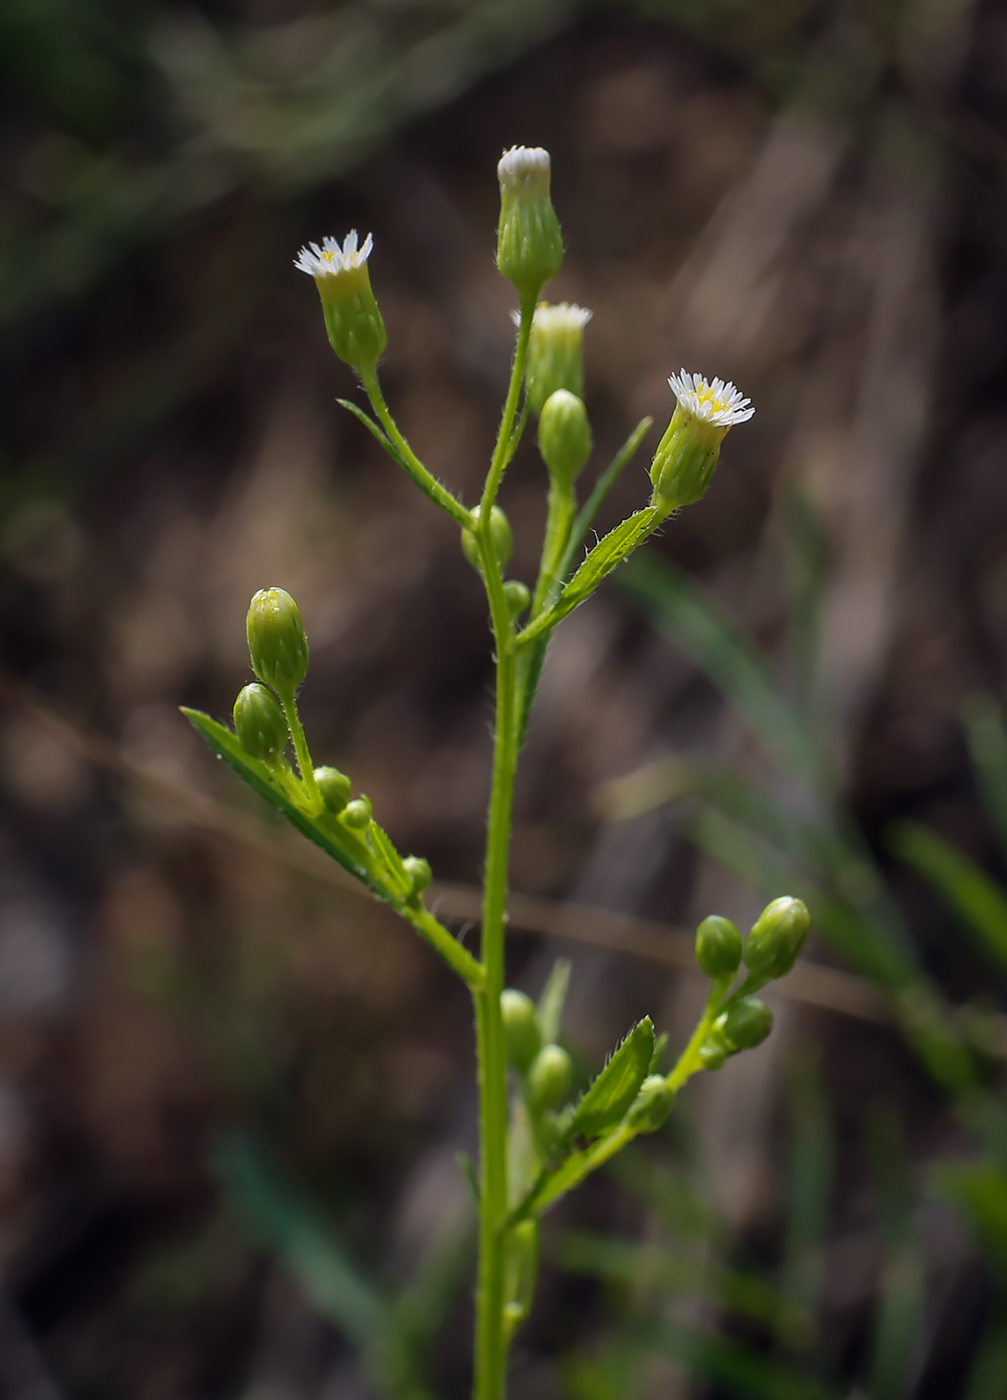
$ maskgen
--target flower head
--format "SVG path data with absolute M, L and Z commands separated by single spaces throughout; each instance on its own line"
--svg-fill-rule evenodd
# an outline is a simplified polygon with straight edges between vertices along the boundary
M 387 341 L 384 324 L 371 288 L 367 261 L 373 249 L 373 237 L 369 234 L 360 246 L 357 231 L 352 230 L 341 245 L 336 238 L 326 237 L 321 246 L 313 242 L 300 250 L 294 264 L 297 269 L 313 277 L 321 298 L 328 336 L 335 353 L 364 377 L 373 374 L 377 359 L 384 351 Z
M 338 239 L 330 237 L 324 239 L 321 247 L 313 242 L 301 249 L 294 264 L 296 268 L 316 278 L 324 278 L 336 276 L 341 273 L 362 268 L 373 250 L 373 238 L 369 233 L 359 249 L 357 230 L 352 230 L 346 237 L 341 248 Z
M 731 427 L 749 420 L 756 410 L 734 385 L 717 378 L 710 381 L 684 369 L 668 381 L 678 401 L 669 426 L 656 451 L 650 474 L 655 489 L 654 500 L 666 513 L 700 500 L 705 493 L 718 461 L 722 441 Z
M 570 303 L 551 304 L 541 301 L 535 308 L 529 342 L 527 372 L 529 398 L 534 412 L 541 414 L 545 403 L 556 391 L 563 389 L 583 398 L 583 330 L 593 313 L 589 310 Z M 520 323 L 520 313 L 511 312 L 516 323 Z
M 498 230 L 497 264 L 500 271 L 517 289 L 525 306 L 536 298 L 544 284 L 559 271 L 563 261 L 562 233 L 550 196 L 551 164 L 548 152 L 540 148 L 515 147 L 504 153 L 497 167 L 501 196 L 501 209 Z
M 755 409 L 733 384 L 716 378 L 709 382 L 700 375 L 688 372 L 683 368 L 679 375 L 670 376 L 668 382 L 678 401 L 679 406 L 687 413 L 713 426 L 727 428 L 747 421 L 754 415 Z

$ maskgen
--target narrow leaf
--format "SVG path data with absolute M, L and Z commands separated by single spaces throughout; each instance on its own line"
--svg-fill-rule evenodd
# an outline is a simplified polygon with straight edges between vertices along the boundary
M 543 1043 L 548 1044 L 558 1040 L 562 1022 L 562 1017 L 570 979 L 571 964 L 568 959 L 558 958 L 555 963 L 541 995 L 538 1005 L 538 1019 Z
M 587 1139 L 594 1139 L 621 1121 L 636 1097 L 650 1067 L 655 1043 L 654 1029 L 650 1018 L 646 1017 L 635 1025 L 614 1052 L 603 1069 L 587 1089 L 575 1110 L 569 1132 L 572 1137 L 580 1135 Z

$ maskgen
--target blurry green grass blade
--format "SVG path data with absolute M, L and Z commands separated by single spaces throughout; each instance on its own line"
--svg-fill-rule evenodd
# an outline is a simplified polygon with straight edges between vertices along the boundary
M 793 1136 L 790 1162 L 781 1287 L 783 1307 L 777 1321 L 777 1333 L 782 1343 L 793 1351 L 808 1351 L 816 1341 L 817 1313 L 822 1287 L 822 1247 L 826 1238 L 833 1181 L 835 1146 L 826 1088 L 815 1060 L 800 1058 L 792 1069 L 790 1079 L 790 1114 Z
M 564 1270 L 613 1282 L 637 1285 L 646 1282 L 665 1292 L 671 1292 L 721 1308 L 753 1322 L 772 1325 L 780 1314 L 782 1297 L 778 1289 L 754 1275 L 716 1265 L 700 1265 L 692 1252 L 656 1248 L 650 1245 L 577 1231 L 568 1231 L 559 1237 L 550 1251 L 550 1258 Z
M 970 1371 L 964 1400 L 1002 1400 L 1007 1394 L 1007 1305 L 1002 1297 L 980 1340 Z
M 773 844 L 710 804 L 703 804 L 683 824 L 684 831 L 701 850 L 758 890 L 777 893 L 784 888 L 803 897 L 802 889 L 807 882 L 800 881 L 794 863 L 781 854 Z
M 952 910 L 957 913 L 982 950 L 996 961 L 1002 969 L 1007 969 L 1007 897 L 989 875 L 973 861 L 927 827 L 909 821 L 900 823 L 891 831 L 889 843 L 893 851 L 908 864 L 940 894 Z
M 213 1154 L 213 1168 L 228 1198 L 260 1239 L 281 1261 L 316 1308 L 358 1345 L 370 1347 L 388 1333 L 391 1318 L 384 1302 L 359 1273 L 320 1216 L 272 1166 L 254 1144 L 243 1136 L 232 1135 L 219 1142 Z
M 182 707 L 182 713 L 204 738 L 212 750 L 242 777 L 260 796 L 283 813 L 293 825 L 340 864 L 347 871 L 383 898 L 386 894 L 376 883 L 365 859 L 367 853 L 362 843 L 348 833 L 337 843 L 321 824 L 298 809 L 272 784 L 266 766 L 246 753 L 233 733 L 226 727 L 202 712 Z M 354 859 L 354 846 L 359 847 L 361 853 L 359 859 Z
M 559 957 L 555 963 L 538 1002 L 538 1020 L 543 1043 L 552 1043 L 557 1041 L 561 1030 L 563 1012 L 570 980 L 571 966 L 569 959 Z
M 992 696 L 984 692 L 977 692 L 968 698 L 963 708 L 962 713 L 970 754 L 975 767 L 985 805 L 995 824 L 1003 851 L 1007 856 L 1007 736 L 1001 707 Z
M 628 560 L 619 576 L 619 584 L 727 696 L 771 756 L 788 773 L 812 780 L 818 777 L 820 764 L 816 751 L 793 709 L 783 698 L 754 642 L 706 589 L 683 570 L 649 549 Z
M 1007 1173 L 990 1160 L 978 1159 L 972 1162 L 941 1166 L 935 1172 L 933 1178 L 935 1189 L 958 1207 L 969 1222 L 976 1236 L 998 1268 L 1002 1282 L 1007 1284 Z
M 730 1388 L 726 1393 L 761 1400 L 840 1400 L 837 1393 L 792 1367 L 778 1363 L 751 1348 L 725 1338 L 702 1334 L 668 1324 L 659 1324 L 652 1334 L 653 1349 L 671 1356 L 685 1365 L 695 1378 Z
M 902 1118 L 893 1106 L 879 1105 L 868 1115 L 867 1138 L 868 1154 L 877 1195 L 885 1254 L 870 1371 L 869 1400 L 908 1400 L 924 1333 L 926 1297 L 925 1260 L 914 1214 L 914 1199 Z
M 820 517 L 805 494 L 792 482 L 786 482 L 782 491 L 783 549 L 789 608 L 789 653 L 793 677 L 794 703 L 810 733 L 818 734 L 822 728 L 821 661 L 821 628 L 828 577 L 827 545 Z

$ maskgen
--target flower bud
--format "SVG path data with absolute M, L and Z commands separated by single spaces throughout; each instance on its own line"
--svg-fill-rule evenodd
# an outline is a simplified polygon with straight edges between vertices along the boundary
M 539 1110 L 560 1108 L 567 1100 L 572 1086 L 573 1068 L 570 1056 L 563 1048 L 555 1044 L 548 1044 L 543 1047 L 534 1060 L 528 1072 L 528 1094 L 532 1105 Z
M 323 766 L 314 769 L 315 780 L 327 811 L 335 816 L 346 808 L 350 795 L 351 787 L 350 779 L 332 766 Z
M 373 816 L 373 806 L 369 798 L 364 795 L 347 804 L 342 813 L 342 821 L 352 829 L 362 829 L 367 827 Z
M 414 856 L 408 856 L 403 861 L 403 866 L 411 882 L 413 896 L 418 897 L 430 885 L 432 878 L 432 872 L 430 864 L 425 858 Z
M 560 270 L 563 262 L 563 241 L 559 223 L 550 196 L 551 167 L 549 154 L 541 148 L 514 147 L 503 155 L 497 168 L 501 194 L 501 207 L 498 230 L 497 266 L 503 276 L 512 282 L 524 303 L 536 297 L 544 284 Z
M 531 600 L 531 594 L 526 585 L 517 580 L 507 580 L 503 585 L 503 590 L 511 616 L 516 619 L 527 609 Z
M 663 1124 L 674 1102 L 675 1092 L 668 1084 L 667 1079 L 661 1075 L 652 1075 L 645 1079 L 628 1115 L 629 1124 L 639 1132 L 653 1132 Z
M 373 248 L 373 239 L 369 233 L 360 249 L 355 229 L 345 238 L 342 248 L 336 238 L 325 238 L 321 248 L 313 243 L 302 249 L 295 261 L 295 267 L 313 277 L 321 299 L 328 337 L 337 356 L 364 376 L 372 374 L 377 360 L 387 347 L 387 336 L 382 318 L 371 288 L 367 260 Z
M 530 334 L 526 375 L 528 399 L 534 412 L 540 415 L 546 402 L 557 390 L 564 389 L 583 399 L 583 335 L 585 326 L 593 315 L 589 310 L 566 303 L 554 305 L 542 301 L 535 309 Z
M 791 970 L 804 944 L 810 925 L 810 917 L 807 907 L 801 900 L 790 897 L 781 897 L 767 905 L 754 925 L 744 947 L 744 961 L 750 972 L 766 980 L 780 978 Z
M 738 1002 L 727 1014 L 722 1027 L 722 1036 L 734 1050 L 752 1049 L 761 1044 L 769 1035 L 773 1024 L 773 1014 L 759 998 L 751 997 Z
M 570 486 L 589 458 L 592 448 L 592 435 L 584 404 L 580 398 L 565 389 L 559 389 L 549 397 L 542 410 L 539 424 L 538 443 L 541 455 L 552 476 L 565 486 Z
M 721 916 L 711 915 L 704 919 L 698 926 L 696 938 L 696 959 L 702 971 L 710 978 L 720 978 L 735 975 L 742 960 L 742 939 L 739 931 L 733 922 Z
M 699 1050 L 699 1059 L 703 1068 L 710 1071 L 715 1071 L 721 1069 L 728 1059 L 730 1052 L 729 1048 L 719 1036 L 711 1036 Z
M 234 704 L 233 714 L 236 733 L 245 751 L 254 758 L 265 761 L 275 758 L 282 753 L 289 739 L 289 729 L 283 711 L 272 692 L 262 685 L 253 683 L 245 686 L 239 693 Z
M 679 402 L 664 436 L 659 444 L 650 468 L 655 500 L 669 511 L 699 501 L 707 490 L 719 457 L 721 444 L 731 426 L 750 420 L 755 410 L 733 385 L 718 379 L 708 382 L 697 374 L 691 374 L 683 369 L 680 375 L 670 377 L 668 382 Z
M 508 989 L 501 994 L 501 1009 L 507 1048 L 508 1063 L 522 1074 L 526 1073 L 541 1049 L 541 1035 L 535 1005 L 528 996 L 518 990 Z
M 308 644 L 298 606 L 291 596 L 281 588 L 274 587 L 258 591 L 252 598 L 247 615 L 246 632 L 253 671 L 261 682 L 274 688 L 282 696 L 292 694 L 304 680 L 308 665 Z
M 513 538 L 508 519 L 504 513 L 498 506 L 494 505 L 491 510 L 490 523 L 490 532 L 492 545 L 502 570 L 511 557 L 513 547 Z M 474 529 L 463 528 L 461 535 L 462 548 L 468 562 L 477 570 L 481 570 L 481 557 Z M 471 512 L 474 527 L 478 523 L 480 507 L 476 506 Z

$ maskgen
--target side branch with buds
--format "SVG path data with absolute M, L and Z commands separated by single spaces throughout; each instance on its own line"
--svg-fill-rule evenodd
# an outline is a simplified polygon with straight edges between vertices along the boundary
M 510 1340 L 532 1307 L 537 1271 L 539 1219 L 545 1210 L 639 1135 L 658 1130 L 687 1079 L 763 1042 L 772 1027 L 772 1015 L 754 993 L 792 968 L 808 932 L 808 913 L 801 901 L 783 896 L 765 908 L 746 939 L 725 917 L 707 917 L 697 929 L 696 962 L 711 981 L 706 1006 L 692 1037 L 669 1069 L 666 1042 L 646 1017 L 631 1028 L 596 1078 L 578 1091 L 570 1057 L 559 1041 L 569 968 L 559 961 L 536 1005 L 521 991 L 505 988 L 505 919 L 515 771 L 551 632 L 665 520 L 706 494 L 727 432 L 755 411 L 731 384 L 682 371 L 668 380 L 678 403 L 651 462 L 649 499 L 578 559 L 597 512 L 652 424 L 644 419 L 580 505 L 576 482 L 593 454 L 592 432 L 584 400 L 583 335 L 592 313 L 578 306 L 540 302 L 541 289 L 563 265 L 563 237 L 550 195 L 550 158 L 545 150 L 517 147 L 505 153 L 498 165 L 501 201 L 496 264 L 518 293 L 516 354 L 480 502 L 468 509 L 419 459 L 396 424 L 381 391 L 377 366 L 388 339 L 370 281 L 371 234 L 361 244 L 356 233 L 303 248 L 295 265 L 316 281 L 331 347 L 358 375 L 374 415 L 341 399 L 420 489 L 460 527 L 462 552 L 482 580 L 489 606 L 496 666 L 493 768 L 487 832 L 480 956 L 470 954 L 424 904 L 431 866 L 419 856 L 401 856 L 348 776 L 329 766 L 315 767 L 296 703 L 309 666 L 308 642 L 297 605 L 282 588 L 261 589 L 248 608 L 247 635 L 254 680 L 234 702 L 234 731 L 203 713 L 184 711 L 215 752 L 304 833 L 406 920 L 465 982 L 474 1000 L 480 1109 L 479 1248 L 473 1393 L 477 1400 L 503 1400 Z M 506 470 L 533 415 L 549 494 L 537 578 L 525 581 L 505 576 L 512 552 L 511 527 L 497 500 Z

